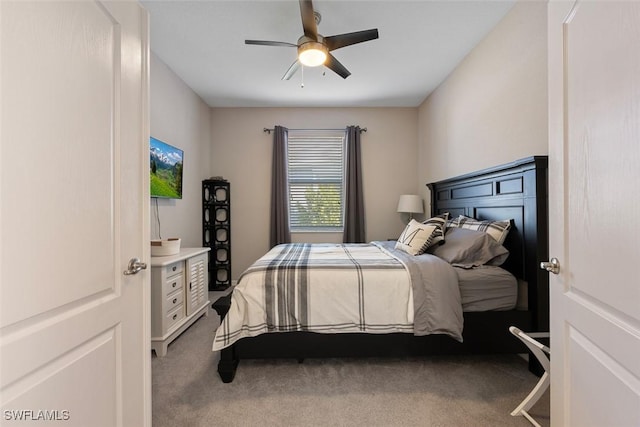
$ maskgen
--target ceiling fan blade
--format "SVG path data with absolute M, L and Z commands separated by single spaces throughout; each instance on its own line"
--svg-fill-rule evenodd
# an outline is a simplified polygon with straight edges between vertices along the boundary
M 348 33 L 326 37 L 325 37 L 324 41 L 326 45 L 330 51 L 355 44 L 372 40 L 378 39 L 379 35 L 377 29 L 372 29 L 361 31 Z
M 306 36 L 316 41 L 318 40 L 317 27 L 316 21 L 315 19 L 313 6 L 311 0 L 299 0 L 303 28 L 305 36 Z
M 274 46 L 291 47 L 297 47 L 297 45 L 292 43 L 275 41 L 255 40 L 245 40 L 245 44 L 252 45 Z
M 333 55 L 329 53 L 327 57 L 326 61 L 324 65 L 339 75 L 345 80 L 351 74 Z
M 283 76 L 281 80 L 289 80 L 297 71 L 300 67 L 300 62 L 296 59 Z

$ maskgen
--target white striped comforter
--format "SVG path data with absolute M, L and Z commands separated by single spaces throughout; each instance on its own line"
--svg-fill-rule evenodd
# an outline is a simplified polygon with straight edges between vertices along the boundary
M 449 264 L 431 254 L 415 257 L 393 249 L 393 242 L 373 242 L 369 244 L 289 244 L 276 246 L 258 260 L 244 272 L 233 292 L 230 310 L 214 336 L 213 351 L 227 347 L 239 339 L 271 332 L 306 331 L 325 333 L 344 333 L 348 332 L 377 333 L 408 332 L 423 335 L 434 333 L 445 333 L 461 341 L 462 325 L 462 312 L 456 274 Z

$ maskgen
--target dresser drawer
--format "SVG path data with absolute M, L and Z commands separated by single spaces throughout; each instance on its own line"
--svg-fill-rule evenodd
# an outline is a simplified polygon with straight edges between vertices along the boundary
M 182 304 L 183 302 L 184 296 L 184 292 L 175 292 L 174 294 L 168 295 L 170 296 L 166 299 L 165 312 L 170 312 L 174 310 L 177 306 Z
M 184 281 L 182 272 L 178 275 L 168 278 L 165 282 L 163 287 L 165 297 L 167 297 L 175 291 L 183 289 L 183 283 Z
M 180 322 L 185 316 L 184 311 L 184 306 L 180 303 L 174 310 L 169 312 L 166 316 L 166 329 L 167 331 L 171 330 L 173 326 Z
M 184 268 L 184 262 L 180 261 L 169 265 L 165 267 L 166 273 L 166 277 L 171 277 L 182 272 Z

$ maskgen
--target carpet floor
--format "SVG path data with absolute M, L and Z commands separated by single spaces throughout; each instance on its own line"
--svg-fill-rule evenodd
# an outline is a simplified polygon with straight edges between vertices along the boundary
M 165 357 L 152 357 L 153 396 L 153 427 L 200 426 L 481 426 L 531 426 L 524 417 L 513 417 L 509 414 L 526 396 L 539 379 L 528 371 L 526 361 L 516 355 L 448 356 L 401 359 L 307 359 L 301 365 L 294 360 L 241 360 L 234 382 L 223 384 L 216 371 L 219 355 L 211 351 L 213 335 L 219 323 L 218 316 L 212 311 L 208 317 L 203 317 L 171 344 Z M 549 426 L 549 392 L 529 412 L 543 426 Z

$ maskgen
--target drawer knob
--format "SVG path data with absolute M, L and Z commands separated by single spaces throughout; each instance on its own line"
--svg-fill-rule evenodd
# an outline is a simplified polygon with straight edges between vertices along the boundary
M 172 269 L 172 271 L 176 271 L 177 267 L 178 266 L 173 266 Z
M 173 304 L 175 304 L 177 302 L 177 298 L 174 298 L 173 300 Z
M 174 314 L 173 316 L 173 320 L 175 320 L 177 318 L 177 314 Z
M 173 282 L 172 285 L 173 289 L 174 288 L 177 286 L 177 282 Z

